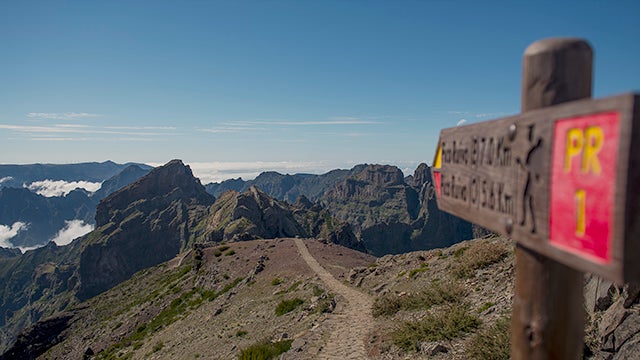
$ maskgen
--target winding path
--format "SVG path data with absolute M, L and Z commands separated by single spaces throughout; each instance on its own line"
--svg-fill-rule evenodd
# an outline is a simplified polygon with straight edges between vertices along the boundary
M 334 311 L 328 320 L 333 329 L 329 339 L 319 358 L 324 359 L 367 359 L 367 354 L 365 343 L 366 336 L 373 329 L 373 319 L 371 315 L 371 310 L 373 302 L 369 296 L 342 283 L 335 278 L 317 262 L 301 239 L 295 238 L 295 242 L 302 257 L 309 266 L 320 278 L 332 292 L 346 298 L 345 305 L 340 312 Z

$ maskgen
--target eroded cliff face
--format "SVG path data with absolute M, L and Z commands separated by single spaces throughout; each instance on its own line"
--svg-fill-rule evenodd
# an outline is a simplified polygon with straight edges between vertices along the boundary
M 472 225 L 466 221 L 440 211 L 433 195 L 431 176 L 429 167 L 424 163 L 419 165 L 411 179 L 411 183 L 407 184 L 401 170 L 394 166 L 384 165 L 369 165 L 356 175 L 336 184 L 322 199 L 322 203 L 333 216 L 351 224 L 369 252 L 378 256 L 442 247 L 472 238 Z
M 318 205 L 312 203 L 304 197 L 300 197 L 294 205 L 274 199 L 253 185 L 247 191 L 240 193 L 233 191 L 229 191 L 223 194 L 210 209 L 208 217 L 204 219 L 200 227 L 205 229 L 201 237 L 203 241 L 235 241 L 249 240 L 261 238 L 266 239 L 289 237 L 321 237 L 328 241 L 359 250 L 364 251 L 362 244 L 353 233 L 349 224 L 331 217 L 328 212 Z
M 196 221 L 193 215 L 203 213 L 215 200 L 213 196 L 208 194 L 198 180 L 194 178 L 190 168 L 178 160 L 174 160 L 154 170 L 130 185 L 110 195 L 99 204 L 96 213 L 96 230 L 90 234 L 84 242 L 79 264 L 80 286 L 78 293 L 79 299 L 86 299 L 108 289 L 131 276 L 135 272 L 168 260 L 180 252 L 188 244 L 190 222 Z

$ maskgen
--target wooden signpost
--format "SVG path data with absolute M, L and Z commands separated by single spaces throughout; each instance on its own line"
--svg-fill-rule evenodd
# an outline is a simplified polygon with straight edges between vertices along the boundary
M 582 272 L 591 272 L 620 283 L 640 280 L 640 96 L 629 94 L 590 101 L 592 57 L 591 48 L 582 39 L 545 39 L 535 43 L 526 50 L 523 62 L 522 114 L 482 123 L 441 130 L 432 170 L 439 208 L 496 232 L 511 236 L 516 242 L 516 289 L 512 321 L 512 357 L 516 359 L 558 359 L 581 358 L 583 329 Z

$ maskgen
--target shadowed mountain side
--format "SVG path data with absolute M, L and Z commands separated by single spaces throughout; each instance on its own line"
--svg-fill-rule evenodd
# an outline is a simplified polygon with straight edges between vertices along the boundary
M 307 174 L 285 175 L 274 172 L 261 173 L 255 180 L 232 179 L 218 184 L 214 183 L 206 185 L 208 191 L 215 194 L 221 194 L 226 188 L 245 192 L 253 185 L 271 196 L 290 203 L 302 196 L 310 203 L 317 202 L 326 210 L 331 217 L 350 224 L 359 242 L 363 243 L 368 252 L 378 256 L 445 246 L 472 238 L 472 224 L 438 210 L 435 200 L 428 190 L 432 188 L 429 167 L 424 163 L 419 165 L 413 175 L 405 177 L 398 167 L 387 165 L 358 165 L 350 170 L 335 170 L 322 175 L 311 175 Z
M 193 176 L 189 168 L 179 161 L 173 161 L 154 170 L 147 175 L 103 200 L 98 207 L 97 226 L 95 230 L 66 246 L 58 247 L 53 242 L 42 248 L 30 251 L 20 256 L 0 259 L 0 283 L 5 284 L 0 289 L 0 326 L 0 350 L 12 341 L 20 330 L 42 318 L 63 310 L 71 305 L 100 293 L 127 279 L 135 272 L 173 258 L 180 250 L 187 247 L 191 234 L 188 228 L 205 216 L 214 199 Z
M 51 197 L 42 196 L 22 187 L 15 188 L 7 187 L 0 189 L 0 224 L 5 224 L 9 226 L 17 222 L 25 224 L 11 240 L 12 245 L 27 247 L 44 245 L 56 236 L 60 230 L 66 226 L 66 221 L 79 220 L 86 224 L 95 224 L 95 217 L 96 207 L 99 201 L 117 190 L 133 182 L 149 172 L 148 166 L 130 165 L 120 172 L 103 182 L 101 188 L 94 193 L 90 194 L 83 189 L 78 188 L 65 196 Z
M 119 189 L 132 183 L 138 179 L 148 174 L 151 170 L 150 168 L 142 167 L 135 165 L 130 165 L 114 176 L 104 181 L 99 189 L 91 195 L 92 198 L 102 200 Z
M 215 200 L 213 196 L 207 193 L 198 179 L 194 178 L 190 168 L 178 160 L 174 160 L 161 167 L 157 168 L 128 186 L 110 195 L 99 204 L 96 213 L 96 230 L 86 237 L 80 259 L 80 271 L 81 285 L 77 295 L 81 299 L 86 299 L 106 290 L 127 278 L 137 271 L 170 259 L 187 246 L 189 239 L 189 227 L 195 216 L 200 216 Z
M 17 222 L 23 222 L 24 226 L 10 241 L 15 246 L 26 246 L 24 247 L 43 245 L 53 238 L 58 232 L 65 227 L 65 221 L 72 220 L 81 220 L 85 223 L 92 224 L 95 211 L 96 201 L 89 197 L 87 192 L 81 188 L 72 191 L 64 197 L 46 197 L 35 193 L 25 188 L 7 188 L 0 189 L 0 224 L 6 224 L 10 226 Z
M 355 177 L 348 178 L 334 186 L 322 199 L 322 203 L 332 215 L 351 224 L 369 252 L 377 256 L 448 246 L 464 240 L 471 239 L 473 235 L 472 226 L 469 222 L 440 211 L 433 195 L 431 178 L 429 167 L 424 163 L 419 165 L 411 179 L 413 184 L 406 184 L 403 174 L 397 167 L 386 165 L 369 165 Z

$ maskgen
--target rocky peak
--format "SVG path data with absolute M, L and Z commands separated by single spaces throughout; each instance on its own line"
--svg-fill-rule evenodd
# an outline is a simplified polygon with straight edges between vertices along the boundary
M 127 186 L 117 191 L 101 201 L 97 208 L 96 215 L 96 223 L 98 227 L 110 222 L 110 214 L 113 210 L 125 208 L 131 203 L 140 200 L 147 200 L 157 198 L 163 198 L 170 201 L 179 199 L 188 204 L 192 204 L 211 205 L 215 199 L 212 195 L 208 194 L 203 186 L 198 179 L 193 176 L 191 169 L 180 160 L 173 160 L 162 166 L 154 169 L 146 175 Z
M 314 205 L 306 196 L 302 195 L 300 195 L 294 204 L 294 207 L 300 209 L 311 209 Z
M 373 164 L 374 165 L 368 165 L 357 177 L 357 179 L 371 183 L 378 186 L 385 186 L 404 185 L 404 175 L 400 169 L 394 166 Z
M 428 165 L 424 163 L 421 163 L 416 169 L 413 176 L 413 180 L 412 185 L 415 187 L 420 188 L 425 184 L 432 181 L 431 176 L 430 169 Z

